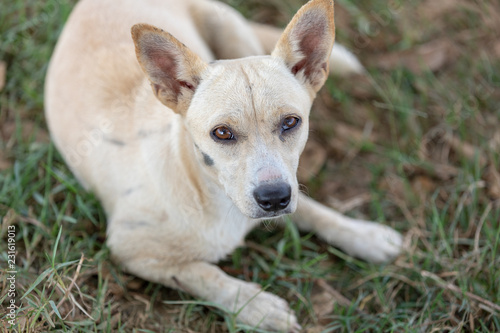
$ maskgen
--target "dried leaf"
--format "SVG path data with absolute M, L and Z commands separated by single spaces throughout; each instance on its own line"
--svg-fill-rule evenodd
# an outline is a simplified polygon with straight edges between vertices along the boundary
M 500 151 L 500 132 L 496 132 L 490 140 L 488 146 L 489 144 L 489 148 L 493 151 Z
M 111 283 L 108 283 L 108 292 L 112 294 L 115 297 L 119 298 L 123 297 L 124 293 L 124 288 L 118 284 L 113 282 L 109 282 Z
M 497 58 L 500 58 L 500 41 L 499 41 L 495 43 L 493 47 L 494 53 Z
M 350 27 L 350 25 L 353 21 L 349 11 L 340 3 L 336 1 L 335 6 L 335 25 L 336 29 L 344 31 L 347 31 Z
M 487 160 L 483 153 L 479 148 L 472 145 L 468 143 L 463 141 L 455 135 L 445 135 L 444 138 L 455 152 L 469 160 L 473 160 L 477 158 L 479 159 L 480 166 L 486 166 Z
M 423 166 L 411 164 L 405 164 L 403 167 L 406 174 L 409 175 L 422 174 L 427 175 L 433 178 L 436 178 L 442 181 L 451 179 L 459 174 L 459 169 L 451 165 L 443 163 L 436 163 L 427 158 L 427 165 Z
M 428 132 L 421 141 L 418 154 L 421 159 L 431 163 L 431 167 L 424 170 L 424 174 L 429 174 L 434 177 L 444 180 L 458 175 L 458 168 L 452 165 L 454 163 L 453 158 L 453 154 L 473 160 L 479 157 L 479 162 L 481 166 L 485 165 L 487 161 L 482 151 L 478 148 L 466 142 L 464 142 L 451 132 L 443 128 L 437 127 Z
M 313 294 L 311 298 L 311 303 L 315 314 L 320 324 L 327 324 L 332 320 L 327 317 L 332 312 L 336 303 L 342 306 L 347 307 L 351 306 L 352 302 L 332 287 L 323 279 L 317 279 L 315 283 L 313 290 Z
M 424 70 L 436 71 L 442 68 L 455 58 L 456 48 L 454 44 L 448 40 L 444 39 L 438 39 L 408 50 L 381 55 L 376 57 L 372 60 L 372 64 L 377 67 L 387 70 L 391 70 L 398 67 L 406 67 L 415 74 L 419 74 Z
M 447 180 L 457 176 L 459 173 L 459 168 L 456 167 L 448 164 L 444 164 L 436 163 L 433 167 L 433 174 L 431 174 L 431 176 L 435 176 L 440 179 L 443 180 Z
M 308 333 L 321 333 L 325 331 L 325 327 L 320 325 L 316 325 L 318 326 L 310 327 L 306 328 L 305 332 Z
M 362 143 L 366 141 L 370 141 L 371 142 L 376 141 L 377 137 L 369 130 L 365 132 L 359 129 L 340 122 L 336 122 L 333 127 L 334 132 L 336 137 L 342 140 L 346 143 L 351 143 L 358 144 Z
M 377 97 L 377 92 L 371 80 L 368 76 L 361 74 L 353 74 L 347 79 L 341 81 L 336 85 L 336 89 L 347 92 L 350 95 L 358 99 L 371 99 Z
M 144 281 L 140 279 L 136 278 L 134 278 L 127 282 L 127 289 L 130 290 L 138 290 L 142 288 L 144 283 L 143 283 Z
M 457 0 L 442 0 L 438 1 L 432 0 L 426 0 L 420 7 L 419 5 L 418 13 L 421 19 L 434 20 L 450 12 L 451 11 L 456 10 L 461 1 Z
M 500 199 L 500 175 L 492 163 L 487 169 L 483 177 L 485 181 L 487 189 L 488 196 L 494 200 L 496 200 Z
M 379 184 L 379 188 L 385 191 L 386 191 L 393 196 L 398 198 L 402 198 L 404 199 L 407 192 L 405 184 L 402 178 L 394 174 L 390 174 L 381 179 Z
M 331 286 L 323 279 L 318 279 L 316 282 L 317 286 L 321 288 L 330 295 L 331 298 L 340 305 L 346 307 L 348 307 L 352 305 L 352 301 L 348 299 L 344 296 L 338 291 Z
M 4 88 L 6 80 L 6 63 L 2 61 L 0 61 L 0 92 Z
M 334 304 L 335 302 L 330 294 L 326 291 L 322 291 L 322 292 L 315 294 L 311 297 L 311 301 L 314 313 L 318 319 L 320 319 L 326 316 L 332 312 L 334 308 Z
M 434 181 L 429 177 L 424 175 L 419 175 L 412 180 L 411 184 L 414 191 L 423 201 L 436 189 L 436 185 Z
M 22 139 L 25 141 L 29 141 L 35 132 L 35 141 L 37 142 L 48 143 L 50 140 L 49 135 L 47 131 L 37 126 L 33 121 L 27 120 L 23 120 L 22 124 L 21 133 Z M 14 137 L 16 130 L 16 126 L 15 121 L 9 120 L 3 123 L 0 128 L 0 137 L 6 142 L 10 141 Z
M 336 152 L 341 155 L 346 155 L 352 158 L 358 151 L 361 144 L 368 142 L 375 142 L 378 138 L 373 132 L 373 122 L 366 122 L 364 131 L 341 122 L 336 122 L 332 125 L 334 134 L 333 136 L 329 141 L 329 145 Z
M 341 213 L 345 213 L 363 205 L 371 201 L 372 197 L 370 193 L 363 193 L 347 200 L 342 201 L 335 198 L 331 196 L 327 199 L 329 205 Z
M 1 171 L 9 169 L 12 165 L 12 163 L 7 159 L 6 154 L 4 150 L 0 149 L 0 171 Z

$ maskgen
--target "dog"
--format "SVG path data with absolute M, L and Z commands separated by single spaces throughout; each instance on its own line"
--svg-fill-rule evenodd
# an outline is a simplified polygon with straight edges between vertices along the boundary
M 86 189 L 95 193 L 102 203 L 107 216 L 107 243 L 113 258 L 127 271 L 144 279 L 182 290 L 237 314 L 237 320 L 248 325 L 274 331 L 299 331 L 301 326 L 285 300 L 261 289 L 258 285 L 240 280 L 226 274 L 215 264 L 242 244 L 246 234 L 261 221 L 289 214 L 300 230 L 315 232 L 320 238 L 353 256 L 376 263 L 393 260 L 401 251 L 402 235 L 387 226 L 346 217 L 300 193 L 296 175 L 299 158 L 308 137 L 308 117 L 313 100 L 330 72 L 342 74 L 364 70 L 356 58 L 341 46 L 334 46 L 334 9 L 332 0 L 312 0 L 302 7 L 283 31 L 249 22 L 229 6 L 208 0 L 146 0 L 142 1 L 80 0 L 70 16 L 57 44 L 48 69 L 45 92 L 46 118 L 53 141 L 74 174 Z

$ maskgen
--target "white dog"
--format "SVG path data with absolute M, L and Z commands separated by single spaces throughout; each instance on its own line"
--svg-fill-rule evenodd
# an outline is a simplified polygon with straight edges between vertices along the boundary
M 261 291 L 258 285 L 228 276 L 214 264 L 242 244 L 245 235 L 260 221 L 289 214 L 301 230 L 315 231 L 320 237 L 351 255 L 373 262 L 392 260 L 401 250 L 401 235 L 389 227 L 346 217 L 299 193 L 296 175 L 299 158 L 308 137 L 308 117 L 313 99 L 327 78 L 329 67 L 340 73 L 363 70 L 356 59 L 343 48 L 334 46 L 334 16 L 332 0 L 313 0 L 302 7 L 282 34 L 272 28 L 248 23 L 230 7 L 207 0 L 121 0 L 81 0 L 68 20 L 51 61 L 46 83 L 46 115 L 53 140 L 74 173 L 86 188 L 95 192 L 103 204 L 108 217 L 107 242 L 114 258 L 128 271 L 142 278 L 182 290 L 237 313 L 241 322 L 268 330 L 295 331 L 301 328 L 286 301 L 270 293 Z

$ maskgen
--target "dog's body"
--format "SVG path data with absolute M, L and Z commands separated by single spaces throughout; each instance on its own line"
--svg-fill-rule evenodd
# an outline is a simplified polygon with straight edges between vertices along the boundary
M 271 56 L 261 56 L 271 51 L 281 34 L 273 28 L 250 24 L 230 8 L 224 5 L 202 0 L 171 0 L 125 1 L 82 0 L 74 10 L 64 30 L 52 59 L 46 83 L 46 115 L 54 142 L 82 184 L 100 197 L 108 217 L 108 245 L 114 257 L 130 272 L 143 278 L 185 291 L 239 313 L 238 320 L 272 330 L 297 330 L 297 321 L 284 300 L 267 292 L 259 292 L 258 286 L 228 276 L 214 265 L 241 244 L 247 232 L 263 219 L 293 213 L 292 218 L 302 230 L 312 230 L 325 240 L 351 254 L 376 263 L 389 260 L 399 253 L 402 238 L 396 231 L 378 224 L 347 218 L 299 193 L 296 177 L 298 158 L 306 142 L 309 110 L 315 95 L 326 79 L 328 66 L 344 65 L 337 72 L 360 71 L 359 63 L 341 48 L 334 48 L 331 56 L 334 34 L 332 4 L 326 0 L 316 0 L 301 9 L 282 36 Z M 180 39 L 187 47 L 168 34 L 145 24 L 135 26 L 133 30 L 136 52 L 130 33 L 131 26 L 142 22 L 158 26 Z M 216 58 L 250 58 L 211 62 Z

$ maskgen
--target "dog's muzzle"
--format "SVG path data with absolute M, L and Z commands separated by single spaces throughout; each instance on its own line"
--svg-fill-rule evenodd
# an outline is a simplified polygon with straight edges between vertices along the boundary
M 256 188 L 253 193 L 255 199 L 257 203 L 264 211 L 271 212 L 278 212 L 287 208 L 290 202 L 291 196 L 291 189 L 290 185 L 286 183 L 281 182 L 274 184 L 269 184 L 261 185 Z

